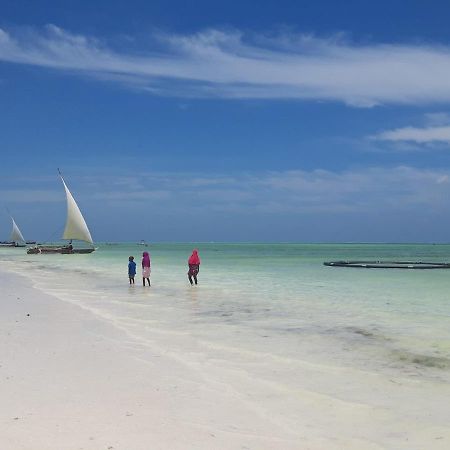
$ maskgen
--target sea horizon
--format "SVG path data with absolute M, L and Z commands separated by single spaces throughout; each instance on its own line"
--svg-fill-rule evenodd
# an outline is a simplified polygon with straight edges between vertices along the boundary
M 148 240 L 143 242 L 147 244 L 186 244 L 190 243 L 195 244 L 253 244 L 257 245 L 286 244 L 286 245 L 290 244 L 294 245 L 298 244 L 303 245 L 349 245 L 354 244 L 359 245 L 370 244 L 379 245 L 450 245 L 450 241 L 406 241 L 402 242 L 392 241 L 325 241 L 275 241 L 277 240 L 261 241 L 257 240 L 253 241 L 245 240 L 241 241 L 237 240 L 219 240 L 215 241 L 187 240 Z M 94 242 L 94 244 L 133 244 L 142 245 L 142 240 L 99 240 Z M 38 240 L 35 242 L 44 243 L 55 243 L 66 242 L 69 240 Z M 74 240 L 74 242 L 82 242 L 78 241 Z

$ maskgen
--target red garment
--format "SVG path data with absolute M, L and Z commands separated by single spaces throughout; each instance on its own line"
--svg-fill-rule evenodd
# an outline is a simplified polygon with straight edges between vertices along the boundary
M 189 258 L 188 260 L 188 264 L 191 264 L 200 265 L 200 259 L 198 255 L 198 250 L 194 249 L 196 250 L 193 250 L 192 254 Z

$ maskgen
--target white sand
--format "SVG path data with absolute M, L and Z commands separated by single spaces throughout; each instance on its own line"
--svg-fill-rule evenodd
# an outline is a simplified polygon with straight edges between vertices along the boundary
M 0 450 L 37 450 L 112 449 L 116 450 L 191 449 L 344 449 L 449 449 L 448 402 L 443 398 L 436 410 L 442 410 L 441 420 L 428 419 L 427 408 L 434 407 L 435 386 L 422 386 L 406 380 L 393 380 L 387 384 L 383 377 L 367 375 L 364 388 L 349 377 L 347 386 L 341 382 L 346 378 L 345 369 L 328 372 L 307 363 L 290 369 L 295 390 L 289 390 L 283 380 L 277 381 L 276 365 L 264 366 L 249 353 L 244 365 L 229 358 L 217 348 L 217 360 L 206 353 L 188 353 L 182 343 L 163 335 L 158 339 L 140 339 L 114 323 L 31 287 L 27 279 L 2 271 L 0 275 Z M 333 386 L 333 380 L 338 378 L 339 393 L 326 393 L 319 386 Z M 408 398 L 423 398 L 423 403 L 406 404 Z
M 154 449 L 276 448 L 299 448 L 295 434 L 287 436 L 284 430 L 271 422 L 270 418 L 253 420 L 253 411 L 248 410 L 223 387 L 223 392 L 203 390 L 190 380 L 184 381 L 177 359 L 165 358 L 144 349 L 122 332 L 76 307 L 44 294 L 28 286 L 25 278 L 1 273 L 0 330 L 0 450 L 121 449 L 125 450 Z

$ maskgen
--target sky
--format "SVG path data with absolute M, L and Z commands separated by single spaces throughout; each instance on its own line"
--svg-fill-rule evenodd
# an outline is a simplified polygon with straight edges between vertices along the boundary
M 7 239 L 11 228 L 9 210 L 27 239 L 52 240 L 60 238 L 66 218 L 65 194 L 56 168 L 60 168 L 82 211 L 95 241 L 136 241 L 381 242 L 450 242 L 450 27 L 450 3 L 445 1 L 268 1 L 215 2 L 205 1 L 44 1 L 0 0 L 0 239 Z

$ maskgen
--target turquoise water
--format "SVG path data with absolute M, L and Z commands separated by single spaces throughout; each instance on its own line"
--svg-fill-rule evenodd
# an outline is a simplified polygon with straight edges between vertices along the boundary
M 100 244 L 98 251 L 89 255 L 27 255 L 23 249 L 0 249 L 0 269 L 24 274 L 23 282 L 89 312 L 82 325 L 94 345 L 99 340 L 128 352 L 168 381 L 154 387 L 178 394 L 167 399 L 195 398 L 183 420 L 188 420 L 207 399 L 214 404 L 214 412 L 219 413 L 218 427 L 226 431 L 239 429 L 245 436 L 268 418 L 279 427 L 282 436 L 296 436 L 300 444 L 291 448 L 305 448 L 303 439 L 313 439 L 307 448 L 420 450 L 427 449 L 447 449 L 450 438 L 448 400 L 450 393 L 450 270 L 350 269 L 323 266 L 323 261 L 344 259 L 450 261 L 450 245 L 300 244 L 154 244 L 147 248 L 134 244 Z M 138 273 L 135 286 L 129 286 L 127 272 L 128 256 L 134 255 L 139 265 L 142 250 L 149 250 L 152 258 L 152 287 L 142 287 Z M 187 278 L 187 260 L 193 248 L 198 248 L 202 261 L 198 286 L 190 287 Z M 236 424 L 236 411 L 243 409 L 250 411 L 251 423 Z M 66 320 L 72 308 L 60 308 L 61 316 L 52 316 L 52 320 Z M 35 325 L 46 331 L 42 310 Z M 23 304 L 37 307 L 38 297 Z M 33 295 L 30 289 L 20 295 Z
M 124 244 L 100 244 L 98 250 L 90 255 L 26 255 L 22 249 L 1 249 L 0 261 L 9 268 L 28 276 L 42 289 L 118 320 L 139 320 L 193 335 L 201 339 L 220 342 L 249 351 L 262 351 L 288 358 L 330 363 L 340 366 L 408 374 L 421 377 L 436 377 L 443 380 L 450 380 L 450 270 L 403 270 L 335 268 L 323 266 L 322 261 L 344 259 L 450 261 L 450 245 L 338 244 L 154 244 L 147 248 L 140 245 Z M 144 289 L 137 273 L 136 286 L 129 288 L 127 276 L 128 255 L 135 255 L 138 265 L 143 250 L 149 250 L 152 258 L 152 287 Z M 202 262 L 198 287 L 190 287 L 186 275 L 186 261 L 194 247 L 198 248 Z

